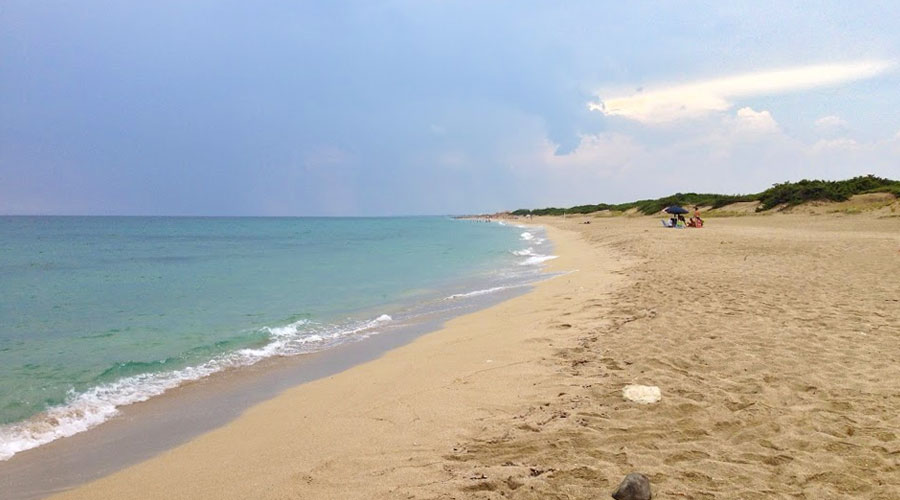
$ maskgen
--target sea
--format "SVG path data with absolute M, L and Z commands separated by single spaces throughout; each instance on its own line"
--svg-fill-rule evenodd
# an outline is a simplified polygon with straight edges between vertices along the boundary
M 434 217 L 348 218 L 88 217 L 0 217 L 0 462 L 18 453 L 90 429 L 117 415 L 123 407 L 155 397 L 184 384 L 253 365 L 272 357 L 298 357 L 397 331 L 423 317 L 472 310 L 465 305 L 485 296 L 528 286 L 543 278 L 542 264 L 555 256 L 543 230 L 509 223 Z

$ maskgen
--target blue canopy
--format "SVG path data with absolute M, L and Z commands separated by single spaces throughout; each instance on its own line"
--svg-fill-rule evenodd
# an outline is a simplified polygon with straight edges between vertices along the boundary
M 666 212 L 670 214 L 685 214 L 689 213 L 689 211 L 681 206 L 674 205 L 666 208 L 665 211 Z

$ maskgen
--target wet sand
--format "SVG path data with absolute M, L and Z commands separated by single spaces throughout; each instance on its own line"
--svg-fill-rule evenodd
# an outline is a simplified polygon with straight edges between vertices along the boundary
M 547 219 L 558 258 L 549 267 L 572 272 L 539 284 L 534 291 L 482 311 L 452 320 L 443 328 L 371 361 L 330 377 L 296 387 L 247 411 L 233 422 L 149 460 L 59 496 L 77 498 L 605 498 L 626 473 L 637 470 L 649 475 L 657 498 L 853 498 L 892 499 L 900 487 L 900 279 L 900 218 L 859 215 L 775 215 L 713 219 L 701 230 L 666 230 L 655 219 L 639 217 Z M 623 400 L 622 388 L 630 383 L 660 386 L 663 400 L 646 406 Z

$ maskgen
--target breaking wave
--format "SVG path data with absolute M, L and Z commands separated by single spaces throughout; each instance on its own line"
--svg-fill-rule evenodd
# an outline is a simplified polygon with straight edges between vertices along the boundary
M 536 254 L 529 257 L 520 263 L 520 265 L 537 265 L 550 260 L 557 258 L 559 256 L 553 255 L 544 255 Z
M 477 290 L 469 292 L 454 294 L 444 298 L 447 300 L 452 300 L 471 297 L 479 296 L 489 294 L 508 289 L 513 288 L 513 286 L 499 286 L 486 289 Z
M 98 385 L 84 392 L 70 391 L 64 404 L 50 408 L 25 421 L 0 426 L 0 460 L 6 460 L 17 453 L 69 436 L 85 431 L 100 424 L 119 413 L 120 407 L 147 400 L 185 383 L 201 379 L 223 370 L 253 365 L 267 358 L 314 352 L 333 346 L 344 341 L 361 339 L 378 333 L 377 329 L 392 321 L 391 316 L 384 314 L 372 320 L 331 325 L 320 325 L 305 319 L 282 326 L 261 328 L 260 332 L 267 334 L 270 341 L 261 347 L 241 349 L 218 356 L 202 364 L 178 369 L 126 376 L 115 381 Z M 163 368 L 171 359 L 155 363 L 135 362 L 120 363 L 107 370 L 101 377 L 114 371 L 119 374 L 147 369 L 147 365 L 157 364 Z

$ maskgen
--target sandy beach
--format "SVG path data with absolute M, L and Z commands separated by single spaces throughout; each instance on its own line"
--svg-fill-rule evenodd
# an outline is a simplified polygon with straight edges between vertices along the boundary
M 606 217 L 534 218 L 547 227 L 559 258 L 548 263 L 548 271 L 560 274 L 536 286 L 534 291 L 479 312 L 454 319 L 442 329 L 339 374 L 293 388 L 254 407 L 229 424 L 135 466 L 54 497 L 64 499 L 183 498 L 606 498 L 625 474 L 637 470 L 651 477 L 655 498 L 733 499 L 832 498 L 896 499 L 900 490 L 900 276 L 900 216 L 792 214 L 709 219 L 705 229 L 667 230 L 650 217 Z M 659 386 L 662 401 L 645 405 L 623 400 L 622 387 L 631 384 Z

